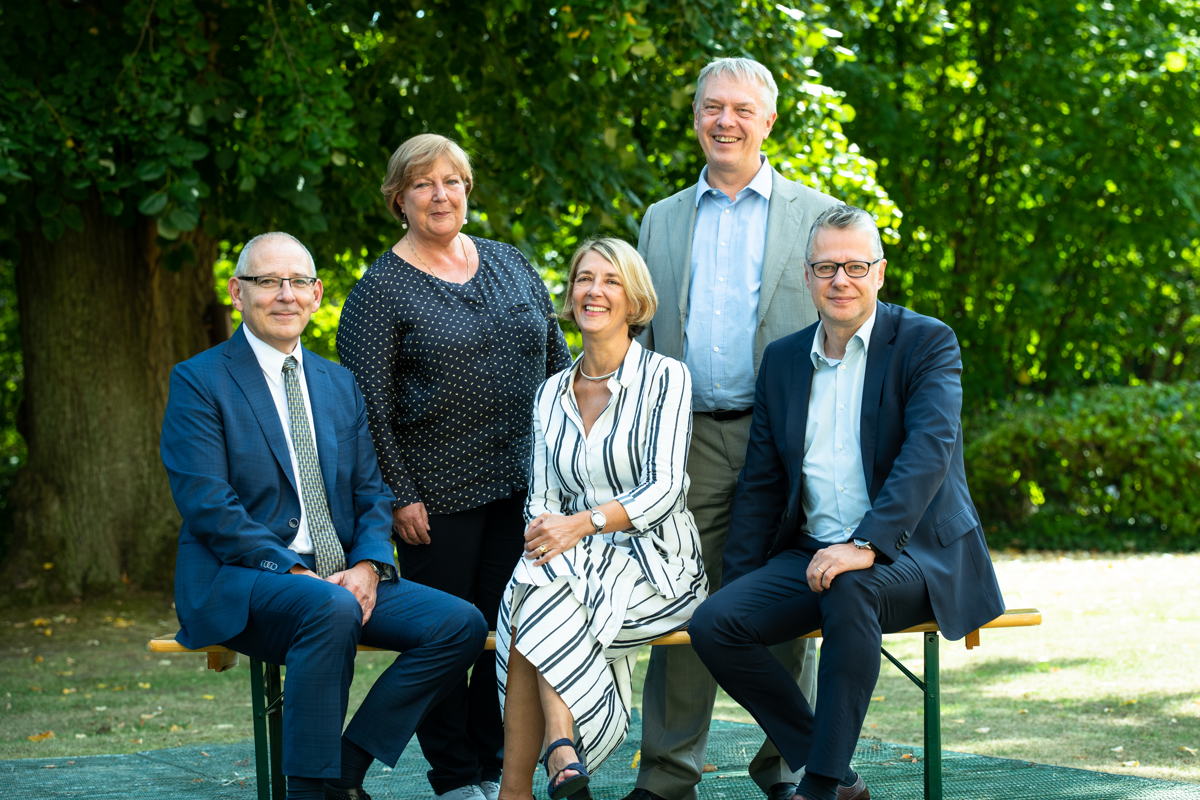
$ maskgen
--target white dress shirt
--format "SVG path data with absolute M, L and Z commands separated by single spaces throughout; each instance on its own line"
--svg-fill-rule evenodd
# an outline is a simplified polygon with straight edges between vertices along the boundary
M 806 519 L 803 531 L 817 540 L 831 544 L 848 541 L 871 506 L 861 452 L 861 411 L 868 347 L 876 316 L 872 316 L 858 329 L 847 344 L 845 355 L 840 361 L 825 356 L 825 333 L 823 325 L 818 325 L 810 354 L 814 369 L 812 379 L 805 436 L 803 502 Z
M 271 394 L 285 434 L 292 470 L 292 479 L 300 499 L 301 510 L 297 532 L 289 548 L 299 554 L 313 554 L 313 547 L 308 527 L 303 496 L 299 486 L 299 466 L 292 439 L 287 401 L 282 372 L 284 362 L 289 355 L 297 360 L 296 372 L 309 424 L 310 437 L 315 429 L 303 363 L 303 350 L 298 344 L 291 353 L 284 353 L 258 339 L 243 322 L 242 329 L 258 361 Z

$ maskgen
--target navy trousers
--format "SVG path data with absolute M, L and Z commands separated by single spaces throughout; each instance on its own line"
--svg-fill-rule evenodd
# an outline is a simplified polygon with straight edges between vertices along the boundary
M 406 578 L 449 593 L 472 603 L 483 615 L 490 629 L 494 629 L 504 590 L 524 549 L 523 493 L 455 513 L 430 515 L 430 545 L 412 545 L 400 542 L 397 549 L 402 574 Z M 487 649 L 475 659 L 469 678 L 465 672 L 448 688 L 417 730 L 418 741 L 431 768 L 426 774 L 435 794 L 443 794 L 460 787 L 477 784 L 484 780 L 499 782 L 503 752 L 503 729 L 496 678 L 495 653 Z
M 380 582 L 374 612 L 364 627 L 359 603 L 347 589 L 312 577 L 262 572 L 252 590 L 250 618 L 244 631 L 223 644 L 249 656 L 285 666 L 283 733 L 283 773 L 290 776 L 330 779 L 341 777 L 341 739 L 358 643 L 400 652 L 392 664 L 379 676 L 345 731 L 345 736 L 377 759 L 393 767 L 423 717 L 442 692 L 463 673 L 481 651 L 488 631 L 482 616 L 473 606 L 448 594 L 402 579 Z
M 806 569 L 821 543 L 806 538 L 804 546 L 777 555 L 762 567 L 722 587 L 698 608 L 689 626 L 694 649 L 720 685 L 753 716 L 793 770 L 803 767 L 813 774 L 840 779 L 846 775 L 879 673 L 882 632 L 893 632 L 933 618 L 924 579 L 916 563 L 905 553 L 892 564 L 876 563 L 872 568 L 839 574 L 825 593 L 813 593 L 805 579 Z M 811 708 L 790 674 L 767 648 L 820 628 L 824 631 L 818 667 L 816 709 Z

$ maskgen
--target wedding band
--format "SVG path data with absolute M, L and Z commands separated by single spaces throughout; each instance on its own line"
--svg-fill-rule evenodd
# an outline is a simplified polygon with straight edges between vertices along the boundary
M 537 551 L 540 555 L 544 555 L 548 550 L 547 546 L 543 544 L 538 547 Z

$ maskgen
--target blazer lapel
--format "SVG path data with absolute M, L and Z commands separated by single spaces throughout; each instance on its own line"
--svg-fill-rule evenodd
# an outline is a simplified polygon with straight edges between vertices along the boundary
M 795 457 L 787 460 L 796 466 L 790 475 L 789 496 L 787 512 L 792 518 L 798 518 L 802 496 L 801 487 L 809 405 L 811 393 L 811 384 L 814 369 L 810 353 L 817 328 L 815 324 L 798 342 L 792 365 L 794 383 L 788 394 L 785 435 L 787 439 L 788 449 Z
M 691 272 L 690 265 L 690 255 L 696 211 L 694 188 L 692 192 L 687 192 L 680 196 L 677 204 L 671 211 L 669 225 L 671 234 L 667 237 L 668 249 L 668 262 L 671 266 L 673 282 L 677 289 L 678 308 L 681 320 L 686 319 Z
M 882 386 L 893 354 L 895 338 L 895 322 L 892 307 L 885 303 L 877 302 L 877 315 L 870 342 L 861 403 L 860 426 L 861 458 L 869 497 L 873 501 L 880 487 L 875 485 L 873 467 L 881 405 Z
M 255 355 L 239 326 L 227 344 L 225 354 L 229 360 L 228 368 L 234 380 L 246 396 L 248 409 L 256 418 L 272 453 L 295 491 L 299 494 L 299 488 L 292 470 L 290 456 L 283 428 L 274 401 Z
M 338 458 L 336 427 L 333 420 L 343 411 L 335 407 L 333 403 L 334 392 L 326 366 L 305 350 L 304 370 L 315 429 L 314 433 L 319 461 L 327 497 L 332 497 L 335 487 Z
M 807 232 L 799 230 L 802 222 L 803 211 L 796 202 L 797 193 L 794 185 L 773 171 L 772 176 L 772 192 L 769 206 L 765 248 L 758 308 L 758 321 L 762 323 L 778 285 L 787 268 L 802 256 L 796 255 L 796 248 L 804 246 Z

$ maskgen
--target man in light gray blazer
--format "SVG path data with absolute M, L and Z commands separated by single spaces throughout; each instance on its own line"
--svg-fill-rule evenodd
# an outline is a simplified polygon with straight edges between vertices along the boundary
M 658 313 L 640 339 L 648 348 L 686 362 L 693 376 L 693 438 L 687 467 L 691 483 L 687 501 L 699 528 L 711 592 L 721 586 L 722 560 L 732 498 L 746 454 L 757 370 L 766 344 L 816 322 L 816 311 L 804 279 L 807 235 L 814 219 L 837 200 L 786 179 L 771 167 L 759 150 L 776 119 L 777 87 L 769 71 L 753 59 L 722 58 L 709 63 L 699 74 L 693 107 L 695 132 L 707 162 L 696 184 L 649 207 L 642 221 L 638 249 L 650 267 L 659 301 Z M 625 800 L 692 800 L 701 777 L 716 685 L 691 648 L 655 647 L 652 653 L 643 696 L 643 734 L 638 784 Z M 791 798 L 799 776 L 789 770 L 770 741 L 765 741 L 748 770 L 769 798 Z M 778 657 L 793 667 L 801 689 L 810 700 L 815 694 L 815 646 L 806 639 L 783 645 Z

